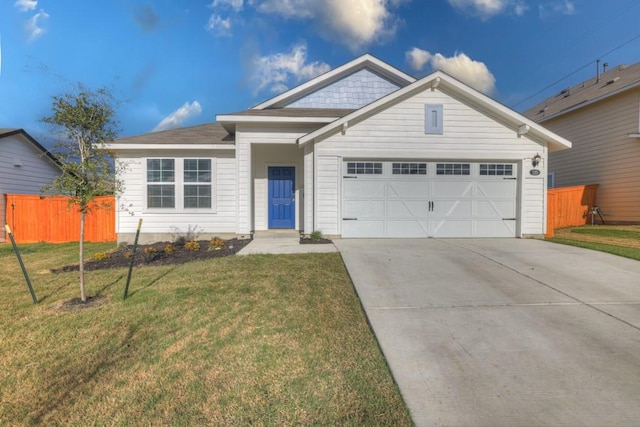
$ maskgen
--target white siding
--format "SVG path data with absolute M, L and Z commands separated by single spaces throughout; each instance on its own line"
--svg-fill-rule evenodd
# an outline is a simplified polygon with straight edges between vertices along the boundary
M 357 159 L 412 159 L 435 160 L 439 159 L 460 160 L 510 160 L 526 166 L 535 153 L 546 154 L 546 147 L 524 136 L 518 137 L 515 129 L 509 128 L 465 104 L 438 90 L 432 92 L 428 89 L 356 123 L 351 122 L 345 134 L 338 132 L 315 145 L 316 157 L 323 158 L 334 156 Z M 519 168 L 522 172 L 518 191 L 523 202 L 518 215 L 520 234 L 541 234 L 543 227 L 545 179 L 532 179 L 528 174 L 528 168 Z M 338 218 L 332 210 L 336 209 L 335 201 L 329 200 L 329 189 L 336 185 L 335 180 L 339 180 L 337 188 L 341 188 L 341 176 L 338 170 L 334 171 L 322 163 L 323 170 L 318 170 L 318 180 L 327 180 L 324 197 L 317 196 L 318 216 L 323 209 L 323 219 L 318 218 L 318 224 L 328 229 L 337 227 L 329 223 L 329 217 Z M 443 104 L 443 135 L 425 134 L 425 104 Z M 547 177 L 543 162 L 540 166 L 542 177 Z M 315 188 L 320 189 L 322 184 L 318 183 Z
M 309 144 L 304 147 L 304 189 L 302 197 L 303 197 L 304 209 L 304 226 L 303 230 L 307 235 L 314 231 L 315 216 L 314 209 L 314 194 L 315 196 L 314 187 L 315 183 L 314 174 L 314 153 L 312 144 Z
M 16 135 L 0 139 L 0 220 L 1 224 L 0 231 L 0 241 L 5 241 L 5 232 L 4 228 L 6 208 L 5 203 L 5 194 L 39 194 L 43 186 L 49 183 L 60 174 L 60 170 L 38 149 L 34 147 L 32 143 L 23 136 Z M 17 160 L 22 166 L 14 166 Z
M 555 173 L 555 186 L 560 187 L 590 184 L 599 184 L 597 195 L 597 204 L 605 214 L 605 221 L 616 222 L 640 222 L 640 188 L 637 184 L 640 180 L 640 140 L 628 136 L 640 131 L 639 117 L 640 103 L 640 89 L 635 89 L 542 123 L 546 127 L 573 142 L 572 149 L 551 154 L 549 161 L 549 171 Z
M 326 87 L 320 89 L 286 106 L 290 108 L 337 108 L 358 109 L 386 95 L 399 89 L 398 85 L 388 80 L 376 73 L 370 70 L 365 68 L 342 79 Z
M 341 194 L 340 187 L 342 182 L 341 178 L 342 162 L 341 157 L 335 156 L 318 156 L 316 165 L 317 169 L 317 182 L 315 188 L 316 202 L 316 229 L 327 235 L 337 235 L 341 234 L 340 226 L 341 222 L 341 213 L 340 202 Z
M 124 165 L 125 171 L 121 177 L 125 187 L 123 192 L 118 199 L 117 224 L 117 233 L 135 233 L 139 217 L 144 219 L 141 234 L 170 235 L 176 236 L 195 230 L 200 233 L 235 233 L 237 228 L 236 179 L 236 164 L 233 152 L 213 151 L 191 152 L 165 150 L 161 152 L 120 152 L 118 162 Z M 178 210 L 170 210 L 163 212 L 146 210 L 145 194 L 146 182 L 145 172 L 146 168 L 145 162 L 148 157 L 181 159 L 188 158 L 213 158 L 212 166 L 215 170 L 214 181 L 215 212 L 182 212 Z

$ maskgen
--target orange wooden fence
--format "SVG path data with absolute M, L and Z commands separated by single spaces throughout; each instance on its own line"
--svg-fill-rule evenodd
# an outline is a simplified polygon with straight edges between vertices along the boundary
M 583 225 L 590 223 L 589 209 L 596 205 L 596 195 L 598 184 L 580 186 L 556 188 L 547 190 L 547 233 L 544 237 L 554 237 L 554 229 L 563 227 Z
M 6 221 L 9 225 L 16 241 L 20 243 L 30 243 L 39 242 L 58 243 L 79 241 L 80 214 L 75 207 L 69 206 L 67 197 L 42 197 L 38 195 L 20 195 L 6 194 Z M 87 214 L 85 221 L 85 242 L 108 242 L 116 240 L 115 225 L 115 201 L 113 196 L 105 196 L 94 199 L 94 205 L 100 206 Z

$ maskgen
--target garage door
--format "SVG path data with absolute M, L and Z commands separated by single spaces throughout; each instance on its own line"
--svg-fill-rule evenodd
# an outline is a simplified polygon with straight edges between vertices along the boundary
M 343 180 L 343 210 L 342 237 L 516 237 L 516 210 L 517 172 L 515 163 L 436 162 L 368 161 L 345 161 Z

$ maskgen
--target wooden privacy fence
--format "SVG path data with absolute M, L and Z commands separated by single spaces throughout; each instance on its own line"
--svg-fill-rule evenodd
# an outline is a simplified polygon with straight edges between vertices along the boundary
M 57 196 L 53 197 L 34 195 L 20 195 L 6 194 L 6 221 L 11 228 L 16 242 L 25 243 L 45 242 L 52 243 L 74 242 L 80 240 L 80 214 L 75 206 L 69 206 L 69 198 Z M 94 199 L 93 204 L 100 207 L 92 210 L 85 218 L 85 242 L 105 242 L 116 241 L 115 224 L 115 200 L 113 196 L 102 196 Z
M 589 210 L 596 205 L 596 195 L 598 184 L 587 185 L 557 188 L 547 190 L 547 233 L 544 237 L 553 237 L 555 228 L 583 225 L 590 223 Z

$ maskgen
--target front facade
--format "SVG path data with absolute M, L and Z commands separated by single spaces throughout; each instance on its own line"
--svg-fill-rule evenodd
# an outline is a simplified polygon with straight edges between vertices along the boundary
M 578 85 L 571 87 L 531 108 L 525 115 L 554 132 L 575 142 L 571 150 L 554 153 L 550 156 L 548 169 L 552 186 L 562 187 L 592 184 L 598 184 L 596 204 L 604 215 L 606 223 L 640 223 L 640 188 L 637 184 L 640 180 L 640 62 L 631 66 L 618 66 Z
M 7 194 L 40 194 L 42 187 L 52 182 L 54 178 L 60 174 L 61 170 L 54 159 L 43 146 L 22 129 L 0 129 L 0 221 L 2 225 L 0 229 L 0 243 L 6 240 L 4 225 L 7 221 L 7 212 L 12 215 L 11 200 L 7 200 Z
M 163 240 L 196 231 L 200 236 L 249 236 L 252 232 L 276 229 L 292 229 L 308 235 L 315 230 L 332 237 L 520 237 L 544 234 L 546 219 L 546 159 L 549 152 L 568 148 L 571 143 L 443 73 L 436 72 L 418 81 L 370 55 L 365 55 L 263 103 L 240 113 L 218 115 L 217 123 L 121 139 L 111 145 L 124 169 L 125 192 L 119 197 L 118 230 L 120 241 L 131 241 L 139 218 L 144 218 L 143 240 Z

